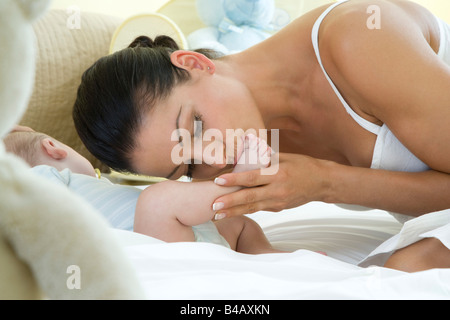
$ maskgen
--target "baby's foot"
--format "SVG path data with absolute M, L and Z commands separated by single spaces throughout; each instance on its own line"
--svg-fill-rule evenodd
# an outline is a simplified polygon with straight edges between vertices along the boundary
M 243 150 L 232 172 L 241 172 L 265 168 L 269 166 L 272 150 L 265 140 L 258 137 L 252 134 L 248 134 L 243 140 Z

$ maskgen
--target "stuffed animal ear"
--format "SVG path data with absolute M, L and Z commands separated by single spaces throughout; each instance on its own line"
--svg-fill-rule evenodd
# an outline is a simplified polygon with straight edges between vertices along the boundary
M 49 6 L 51 2 L 51 0 L 15 0 L 21 9 L 27 19 L 31 20 L 35 19 L 45 12 Z
M 196 7 L 199 19 L 207 26 L 212 27 L 217 27 L 220 23 L 226 16 L 223 5 L 224 0 L 196 0 Z

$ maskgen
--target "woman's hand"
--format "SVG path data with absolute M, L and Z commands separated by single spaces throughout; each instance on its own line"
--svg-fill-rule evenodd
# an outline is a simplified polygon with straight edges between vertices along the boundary
M 225 195 L 215 200 L 214 208 L 220 218 L 234 216 L 256 212 L 261 210 L 277 212 L 286 209 L 296 207 L 311 201 L 319 201 L 323 200 L 326 189 L 326 170 L 325 161 L 298 154 L 285 154 L 276 154 L 272 156 L 272 163 L 270 167 L 246 172 L 225 174 L 214 180 L 216 184 L 228 187 L 235 186 L 241 186 L 245 188 L 239 191 Z

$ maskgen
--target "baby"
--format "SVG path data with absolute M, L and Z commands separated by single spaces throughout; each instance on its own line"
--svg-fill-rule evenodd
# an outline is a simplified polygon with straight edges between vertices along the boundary
M 213 222 L 215 214 L 212 204 L 217 197 L 234 191 L 238 188 L 225 188 L 215 185 L 212 181 L 196 182 L 164 181 L 148 187 L 142 192 L 139 188 L 112 184 L 106 179 L 97 179 L 95 170 L 87 159 L 68 146 L 45 134 L 36 132 L 31 129 L 21 127 L 11 132 L 4 140 L 6 150 L 15 154 L 22 158 L 31 166 L 33 171 L 68 187 L 84 198 L 108 219 L 113 227 L 129 230 L 134 227 L 134 231 L 168 242 L 192 241 L 216 243 L 243 253 L 254 254 L 282 252 L 273 248 L 256 222 L 244 216 L 228 218 Z M 252 164 L 237 163 L 234 170 L 241 171 L 256 169 L 269 165 L 271 150 L 265 141 L 251 135 L 245 137 L 240 156 L 259 159 Z

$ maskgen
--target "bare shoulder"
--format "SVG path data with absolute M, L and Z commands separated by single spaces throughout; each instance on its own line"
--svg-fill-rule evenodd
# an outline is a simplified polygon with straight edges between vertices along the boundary
M 385 79 L 389 79 L 397 61 L 393 53 L 397 53 L 408 50 L 408 46 L 418 47 L 428 45 L 423 39 L 423 33 L 421 28 L 410 14 L 398 2 L 384 0 L 374 1 L 350 1 L 336 6 L 322 21 L 319 31 L 319 49 L 324 67 L 328 74 L 355 112 L 370 121 L 381 125 L 385 120 L 379 118 L 376 111 L 382 102 L 378 101 L 381 86 Z M 417 39 L 422 39 L 422 44 L 416 46 Z M 412 38 L 412 42 L 408 42 Z
M 320 42 L 327 45 L 324 49 L 333 49 L 333 55 L 341 54 L 347 56 L 349 50 L 354 51 L 356 46 L 369 43 L 381 37 L 394 39 L 397 34 L 401 34 L 406 31 L 420 35 L 426 33 L 429 20 L 432 15 L 424 8 L 418 5 L 408 1 L 390 1 L 386 0 L 372 1 L 363 1 L 351 1 L 340 5 L 334 8 L 327 16 L 322 23 L 320 30 L 319 37 Z
M 368 23 L 363 24 L 370 29 L 373 22 L 371 18 L 377 15 L 381 16 L 386 15 L 387 20 L 396 20 L 389 17 L 397 17 L 401 19 L 404 16 L 408 16 L 414 20 L 417 19 L 424 15 L 432 15 L 427 9 L 420 5 L 411 1 L 405 0 L 361 0 L 357 1 L 353 0 L 337 5 L 327 16 L 328 22 L 324 21 L 325 24 L 333 22 L 343 23 L 361 20 Z M 330 6 L 325 6 L 326 8 Z

